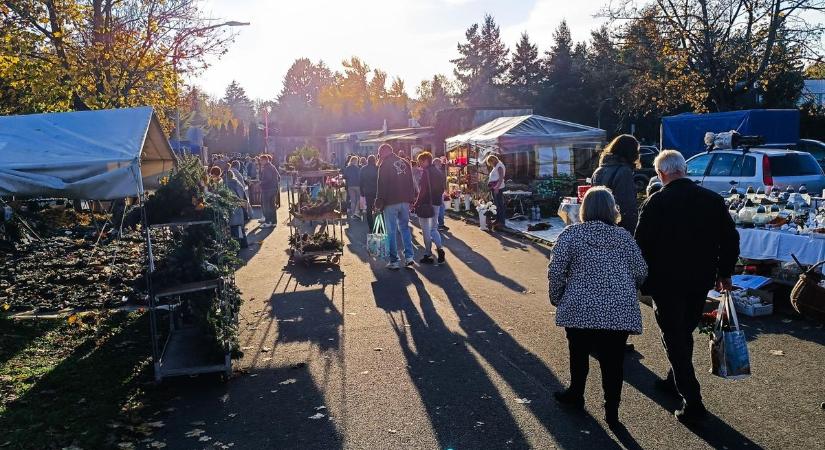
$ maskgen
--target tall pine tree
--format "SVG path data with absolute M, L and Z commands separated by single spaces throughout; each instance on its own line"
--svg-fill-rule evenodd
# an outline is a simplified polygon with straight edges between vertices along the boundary
M 507 80 L 509 93 L 509 98 L 519 106 L 528 106 L 532 107 L 537 103 L 539 91 L 543 80 L 543 76 L 541 64 L 538 57 L 538 47 L 530 42 L 528 34 L 524 32 L 512 55 L 507 76 Z
M 583 44 L 574 47 L 571 33 L 566 21 L 562 21 L 554 33 L 554 42 L 549 51 L 545 52 L 543 64 L 547 76 L 541 98 L 539 111 L 557 119 L 589 123 L 594 122 L 582 108 L 588 101 L 585 95 L 584 86 L 584 71 L 586 48 Z
M 485 15 L 483 25 L 473 24 L 465 33 L 466 42 L 457 44 L 460 57 L 450 61 L 455 65 L 454 73 L 461 86 L 461 91 L 459 97 L 466 106 L 486 106 L 496 104 L 501 98 L 501 88 L 508 66 L 507 58 L 509 51 L 501 40 L 499 27 L 492 16 Z

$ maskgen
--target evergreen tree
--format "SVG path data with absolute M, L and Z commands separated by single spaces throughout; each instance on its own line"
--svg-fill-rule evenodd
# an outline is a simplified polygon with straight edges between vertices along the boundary
M 538 57 L 538 47 L 530 42 L 528 34 L 524 32 L 511 58 L 507 79 L 511 99 L 518 105 L 528 106 L 533 107 L 536 103 L 539 92 L 543 79 L 542 67 Z
M 246 124 L 251 123 L 254 113 L 252 102 L 247 95 L 244 89 L 234 79 L 227 87 L 222 101 L 232 110 L 234 117 Z
M 575 47 L 572 40 L 571 33 L 566 21 L 562 21 L 554 33 L 554 43 L 546 53 L 543 63 L 547 76 L 540 104 L 539 111 L 557 119 L 589 123 L 593 122 L 582 108 L 588 101 L 584 89 L 584 69 L 587 49 L 583 44 Z
M 465 35 L 467 42 L 458 44 L 458 50 L 460 57 L 450 61 L 455 65 L 454 73 L 461 86 L 461 92 L 459 96 L 463 103 L 468 106 L 476 106 L 493 105 L 501 98 L 500 91 L 508 66 L 507 58 L 509 51 L 500 39 L 500 30 L 493 17 L 485 14 L 483 25 L 474 24 L 466 30 Z
M 417 88 L 417 93 L 418 99 L 413 113 L 421 125 L 426 126 L 434 125 L 435 119 L 435 114 L 439 111 L 453 106 L 451 91 L 451 84 L 445 75 L 437 74 L 430 80 L 423 80 Z

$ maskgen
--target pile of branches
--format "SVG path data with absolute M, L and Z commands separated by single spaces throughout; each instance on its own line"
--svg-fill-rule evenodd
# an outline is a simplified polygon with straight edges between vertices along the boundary
M 119 236 L 107 213 L 76 211 L 67 203 L 43 207 L 41 202 L 28 201 L 14 204 L 15 211 L 37 234 L 37 238 L 22 239 L 16 243 L 14 251 L 0 258 L 0 306 L 9 311 L 18 312 L 25 311 L 48 312 L 66 309 L 86 309 L 119 306 L 125 304 L 143 304 L 146 295 L 144 282 L 146 253 L 143 236 L 137 231 L 126 230 Z M 169 239 L 163 233 L 154 233 L 155 254 L 162 258 L 168 253 Z

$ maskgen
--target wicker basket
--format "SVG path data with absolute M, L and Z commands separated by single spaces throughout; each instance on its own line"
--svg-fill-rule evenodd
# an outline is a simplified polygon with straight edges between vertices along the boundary
M 825 289 L 818 284 L 824 279 L 819 267 L 825 264 L 825 259 L 815 264 L 801 274 L 796 284 L 792 290 L 790 298 L 793 306 L 799 313 L 807 317 L 820 321 L 825 321 Z M 801 265 L 794 255 L 795 262 L 801 267 Z

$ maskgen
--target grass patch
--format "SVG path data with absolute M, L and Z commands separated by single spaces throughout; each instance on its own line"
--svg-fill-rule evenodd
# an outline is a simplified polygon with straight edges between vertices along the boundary
M 151 434 L 152 424 L 144 424 L 141 417 L 145 395 L 142 387 L 151 380 L 151 355 L 147 313 L 119 313 L 106 316 L 87 315 L 77 320 L 27 320 L 15 321 L 0 317 L 0 431 L 0 448 L 34 448 L 43 449 L 75 446 L 86 449 L 111 447 L 124 440 L 133 441 Z

